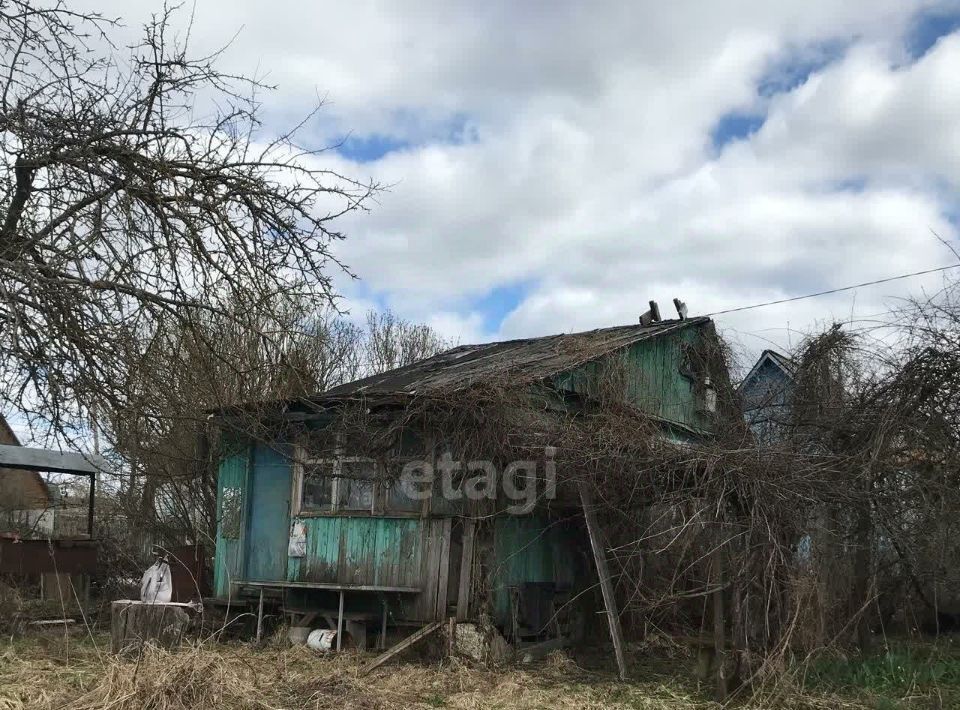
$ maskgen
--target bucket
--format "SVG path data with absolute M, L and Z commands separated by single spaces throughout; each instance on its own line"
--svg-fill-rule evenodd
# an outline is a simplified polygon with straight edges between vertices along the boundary
M 307 645 L 314 650 L 324 652 L 332 650 L 337 632 L 333 630 L 316 629 L 309 634 L 307 641 Z

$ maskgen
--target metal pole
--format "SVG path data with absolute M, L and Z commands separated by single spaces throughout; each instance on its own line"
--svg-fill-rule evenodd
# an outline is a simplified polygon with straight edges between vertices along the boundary
M 94 512 L 95 504 L 96 482 L 96 474 L 90 474 L 90 485 L 88 507 L 88 523 L 87 528 L 88 536 L 92 539 L 94 535 Z
M 340 589 L 339 596 L 339 605 L 337 631 L 337 651 L 341 650 L 343 624 L 344 604 L 344 591 Z

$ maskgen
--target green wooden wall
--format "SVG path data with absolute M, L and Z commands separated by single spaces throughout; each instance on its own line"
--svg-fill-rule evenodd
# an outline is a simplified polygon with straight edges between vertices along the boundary
M 227 598 L 230 593 L 230 580 L 239 579 L 242 573 L 243 555 L 243 532 L 245 528 L 246 484 L 249 453 L 247 447 L 232 447 L 220 461 L 218 477 L 218 497 L 217 501 L 218 523 L 214 569 L 214 585 L 215 593 L 218 598 Z M 237 491 L 238 498 L 225 506 L 225 497 L 233 497 L 232 491 Z M 227 520 L 234 515 L 240 516 L 235 520 Z
M 255 445 L 235 448 L 220 460 L 218 485 L 218 528 L 215 559 L 215 590 L 217 598 L 226 599 L 232 592 L 230 583 L 241 580 L 317 582 L 419 588 L 424 590 L 408 607 L 411 618 L 430 620 L 445 606 L 447 589 L 441 589 L 449 561 L 443 550 L 449 550 L 450 520 L 437 518 L 385 517 L 360 515 L 305 516 L 291 521 L 288 495 L 292 482 L 292 463 L 282 455 L 282 446 Z M 286 546 L 291 522 L 301 522 L 306 528 L 306 554 L 302 557 L 288 557 Z M 275 567 L 264 563 L 265 555 L 280 563 L 278 573 L 265 575 L 264 570 Z M 258 505 L 257 495 L 263 495 L 265 490 L 271 493 L 268 505 Z M 274 499 L 277 491 L 285 494 L 282 510 Z M 277 538 L 283 542 L 282 547 L 275 544 Z
M 333 582 L 386 586 L 417 586 L 420 582 L 422 524 L 417 518 L 352 517 L 306 517 L 299 519 L 306 526 L 306 557 L 288 559 L 287 579 L 294 581 Z
M 702 326 L 691 326 L 654 338 L 638 342 L 611 358 L 619 358 L 619 363 L 599 361 L 587 364 L 573 371 L 554 377 L 557 389 L 586 394 L 593 394 L 598 380 L 608 368 L 622 366 L 624 393 L 624 399 L 643 411 L 661 419 L 704 432 L 712 431 L 712 419 L 703 411 L 701 399 L 692 380 L 680 371 L 686 359 L 684 349 L 694 345 L 702 337 L 706 337 Z

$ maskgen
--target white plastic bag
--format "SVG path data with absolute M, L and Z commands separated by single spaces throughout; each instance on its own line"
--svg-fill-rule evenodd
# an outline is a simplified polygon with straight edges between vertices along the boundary
M 170 601 L 172 597 L 172 587 L 170 566 L 164 561 L 159 559 L 144 573 L 141 582 L 141 601 L 155 603 L 165 603 Z
M 300 521 L 295 521 L 291 526 L 288 547 L 288 557 L 295 558 L 302 558 L 306 556 L 306 525 Z

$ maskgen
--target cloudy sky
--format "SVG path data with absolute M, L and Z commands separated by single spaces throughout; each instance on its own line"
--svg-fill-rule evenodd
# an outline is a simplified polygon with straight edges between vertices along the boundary
M 465 342 L 532 335 L 635 322 L 652 298 L 669 314 L 674 295 L 688 302 L 693 315 L 712 312 L 949 264 L 956 259 L 933 234 L 957 243 L 960 211 L 960 1 L 846 0 L 687 2 L 356 0 L 341 2 L 197 0 L 190 42 L 199 53 L 229 42 L 222 67 L 257 74 L 279 88 L 265 99 L 266 130 L 287 127 L 323 96 L 328 103 L 305 137 L 315 145 L 343 142 L 326 159 L 342 172 L 391 184 L 372 211 L 342 223 L 349 236 L 339 253 L 361 279 L 339 283 L 355 313 L 386 306 Z M 901 296 L 938 288 L 942 275 L 930 276 L 716 318 L 723 331 L 750 354 L 768 342 L 787 347 L 803 331 L 832 319 L 868 321 Z M 157 6 L 152 1 L 94 2 L 134 30 Z

